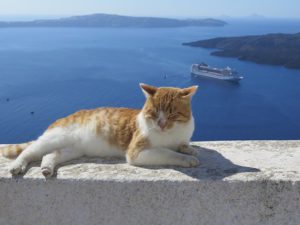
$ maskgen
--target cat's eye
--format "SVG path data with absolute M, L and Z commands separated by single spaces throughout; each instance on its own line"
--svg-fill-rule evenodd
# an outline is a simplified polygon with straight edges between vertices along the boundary
M 168 119 L 175 119 L 180 115 L 176 113 L 172 113 L 174 114 L 170 114 L 168 117 Z
M 168 119 L 176 121 L 182 121 L 186 118 L 184 116 L 179 113 L 172 113 L 174 114 L 170 114 L 168 118 Z
M 148 111 L 147 113 L 146 111 L 145 117 L 149 119 L 153 119 L 157 118 L 158 113 L 157 113 L 154 111 Z
M 149 119 L 153 118 L 153 115 L 148 113 L 149 114 L 145 114 L 145 117 Z
M 168 120 L 169 119 L 180 122 L 185 122 L 187 120 L 187 116 L 184 114 L 180 112 L 176 112 L 176 113 L 171 114 L 168 116 Z
M 152 114 L 152 118 L 157 118 L 158 116 L 158 112 L 152 112 L 151 116 Z

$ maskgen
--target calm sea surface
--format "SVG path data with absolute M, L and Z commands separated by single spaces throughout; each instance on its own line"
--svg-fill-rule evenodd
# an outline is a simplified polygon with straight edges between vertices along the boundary
M 140 82 L 161 86 L 175 86 L 184 87 L 192 85 L 199 85 L 199 90 L 193 101 L 193 111 L 196 122 L 196 129 L 192 140 L 233 140 L 256 139 L 300 139 L 300 70 L 287 69 L 277 66 L 260 65 L 231 58 L 222 58 L 210 56 L 210 50 L 180 45 L 185 42 L 215 37 L 260 34 L 275 32 L 293 33 L 300 32 L 300 21 L 276 21 L 252 22 L 241 22 L 233 21 L 227 26 L 219 28 L 205 28 L 135 29 L 35 28 L 22 28 L 0 29 L 0 143 L 12 143 L 26 141 L 37 138 L 50 123 L 77 110 L 102 106 L 116 106 L 142 108 L 144 97 L 138 86 Z M 191 63 L 203 62 L 220 67 L 231 66 L 244 75 L 245 79 L 238 84 L 215 80 L 191 78 L 189 70 Z

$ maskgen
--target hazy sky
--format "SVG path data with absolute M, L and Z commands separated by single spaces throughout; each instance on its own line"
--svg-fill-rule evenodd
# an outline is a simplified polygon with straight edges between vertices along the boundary
M 256 14 L 263 15 L 267 17 L 296 17 L 300 18 L 300 0 L 0 0 L 0 16 L 9 15 L 74 15 L 96 13 L 108 13 L 128 15 L 139 16 L 151 16 L 174 17 L 198 17 L 219 16 L 226 15 L 236 17 L 248 16 L 252 14 Z

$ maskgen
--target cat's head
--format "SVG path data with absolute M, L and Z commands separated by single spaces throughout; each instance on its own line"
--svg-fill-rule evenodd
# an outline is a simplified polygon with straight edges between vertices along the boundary
M 187 88 L 161 87 L 156 87 L 144 84 L 139 84 L 146 97 L 146 101 L 142 111 L 143 115 L 146 120 L 150 121 L 153 126 L 156 130 L 162 131 L 166 131 L 170 129 L 177 123 L 186 123 L 190 120 L 192 116 L 191 103 L 191 99 L 197 90 L 198 86 L 192 86 Z

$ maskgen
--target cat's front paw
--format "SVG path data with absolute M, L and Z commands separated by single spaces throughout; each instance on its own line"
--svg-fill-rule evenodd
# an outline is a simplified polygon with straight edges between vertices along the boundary
M 196 157 L 199 155 L 198 151 L 192 147 L 188 145 L 183 145 L 179 147 L 179 151 L 180 153 L 192 155 Z
M 25 172 L 27 164 L 25 163 L 23 163 L 19 161 L 15 160 L 14 163 L 13 161 L 9 169 L 9 170 L 12 175 L 17 175 Z
M 52 176 L 54 172 L 53 168 L 49 167 L 42 167 L 41 169 L 42 173 L 45 178 L 48 178 Z
M 200 163 L 199 161 L 196 157 L 192 156 L 188 156 L 190 157 L 185 157 L 183 161 L 183 165 L 181 166 L 186 167 L 197 167 Z

